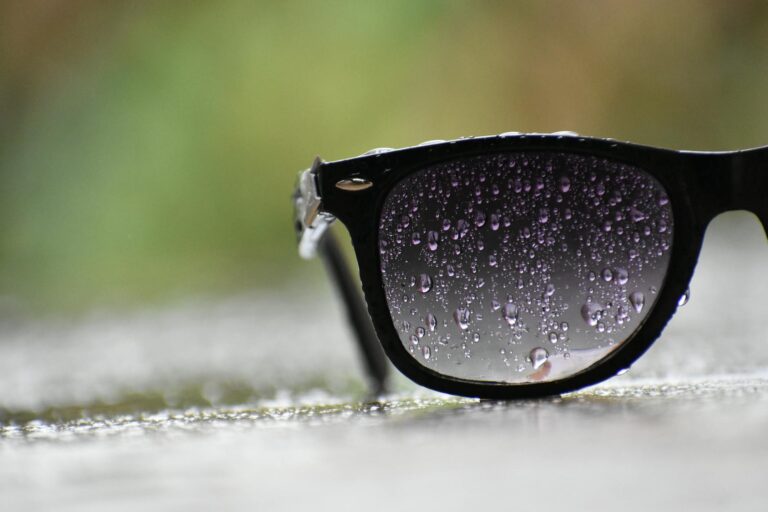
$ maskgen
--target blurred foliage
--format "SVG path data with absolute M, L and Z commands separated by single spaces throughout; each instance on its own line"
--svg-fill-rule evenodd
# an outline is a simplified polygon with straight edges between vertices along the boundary
M 282 286 L 308 274 L 295 255 L 289 199 L 295 175 L 318 154 L 329 160 L 354 155 L 371 147 L 408 145 L 428 139 L 518 131 L 568 130 L 671 147 L 723 149 L 768 143 L 768 3 L 757 1 L 600 1 L 596 2 L 340 1 L 99 2 L 61 1 L 0 3 L 0 292 L 6 308 L 66 310 L 169 299 L 190 294 L 226 293 L 256 286 Z

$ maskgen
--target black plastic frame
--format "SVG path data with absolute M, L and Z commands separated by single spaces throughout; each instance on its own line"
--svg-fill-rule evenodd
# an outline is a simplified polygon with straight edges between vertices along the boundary
M 464 396 L 499 399 L 532 398 L 569 392 L 603 381 L 626 369 L 652 345 L 676 310 L 679 299 L 686 291 L 696 263 L 707 224 L 717 215 L 728 210 L 749 210 L 757 215 L 768 234 L 768 147 L 734 152 L 693 152 L 662 149 L 611 140 L 554 134 L 479 137 L 412 147 L 316 165 L 317 181 L 322 211 L 332 214 L 346 226 L 351 236 L 370 317 L 386 354 L 398 370 L 418 384 L 443 392 Z M 471 381 L 444 376 L 421 365 L 410 355 L 402 344 L 391 319 L 381 278 L 378 245 L 379 216 L 385 199 L 395 184 L 405 177 L 427 166 L 455 158 L 509 151 L 556 151 L 598 156 L 636 166 L 654 176 L 667 190 L 674 217 L 672 252 L 667 276 L 656 303 L 643 324 L 629 339 L 607 357 L 585 370 L 569 378 L 545 383 L 513 384 Z M 335 186 L 339 181 L 353 178 L 372 183 L 368 189 L 345 190 Z

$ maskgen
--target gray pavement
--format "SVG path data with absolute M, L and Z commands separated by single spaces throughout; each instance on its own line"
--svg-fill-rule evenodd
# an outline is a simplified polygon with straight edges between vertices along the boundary
M 360 403 L 360 376 L 342 319 L 326 288 L 303 300 L 296 289 L 224 300 L 197 300 L 159 310 L 127 313 L 97 312 L 77 320 L 5 321 L 0 327 L 0 456 L 0 510 L 211 510 L 251 508 L 257 510 L 451 510 L 482 509 L 661 510 L 766 510 L 768 506 L 768 338 L 765 327 L 768 244 L 758 223 L 745 213 L 719 218 L 708 236 L 691 290 L 691 302 L 679 311 L 660 340 L 630 372 L 601 385 L 556 399 L 503 403 L 458 399 L 420 389 L 401 378 L 393 395 L 376 404 Z

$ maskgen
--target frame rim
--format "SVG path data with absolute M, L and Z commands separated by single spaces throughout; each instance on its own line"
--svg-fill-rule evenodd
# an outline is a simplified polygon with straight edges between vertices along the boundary
M 353 243 L 368 311 L 382 346 L 389 359 L 400 372 L 418 384 L 435 390 L 462 396 L 497 399 L 534 398 L 571 392 L 603 381 L 628 368 L 653 345 L 677 309 L 679 299 L 688 287 L 700 250 L 707 219 L 692 205 L 691 196 L 703 192 L 697 172 L 702 157 L 721 158 L 731 153 L 700 153 L 668 150 L 605 139 L 556 135 L 503 135 L 445 142 L 368 155 L 324 164 L 319 168 L 318 177 L 324 210 L 334 215 L 347 227 Z M 508 383 L 462 379 L 441 374 L 419 363 L 402 344 L 389 311 L 381 275 L 378 245 L 380 211 L 392 188 L 402 179 L 430 165 L 451 159 L 481 154 L 525 151 L 554 151 L 587 154 L 635 166 L 657 179 L 668 194 L 673 216 L 673 238 L 669 266 L 657 300 L 642 324 L 613 351 L 587 368 L 569 377 L 542 383 Z M 374 185 L 365 191 L 347 194 L 333 186 L 338 180 L 352 177 L 369 179 Z

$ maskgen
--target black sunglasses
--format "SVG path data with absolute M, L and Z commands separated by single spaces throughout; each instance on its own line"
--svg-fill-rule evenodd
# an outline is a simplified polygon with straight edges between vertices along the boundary
M 474 397 L 507 399 L 545 396 L 576 390 L 612 377 L 628 368 L 656 339 L 686 294 L 708 222 L 721 212 L 740 208 L 756 213 L 768 234 L 768 148 L 718 153 L 675 151 L 565 133 L 546 134 L 513 134 L 426 143 L 405 149 L 377 149 L 355 158 L 327 163 L 319 159 L 301 175 L 294 199 L 300 254 L 307 259 L 319 251 L 339 288 L 376 393 L 386 390 L 388 367 L 384 353 L 401 372 L 418 384 L 443 392 Z M 350 230 L 368 311 L 336 241 L 327 228 L 337 218 Z

